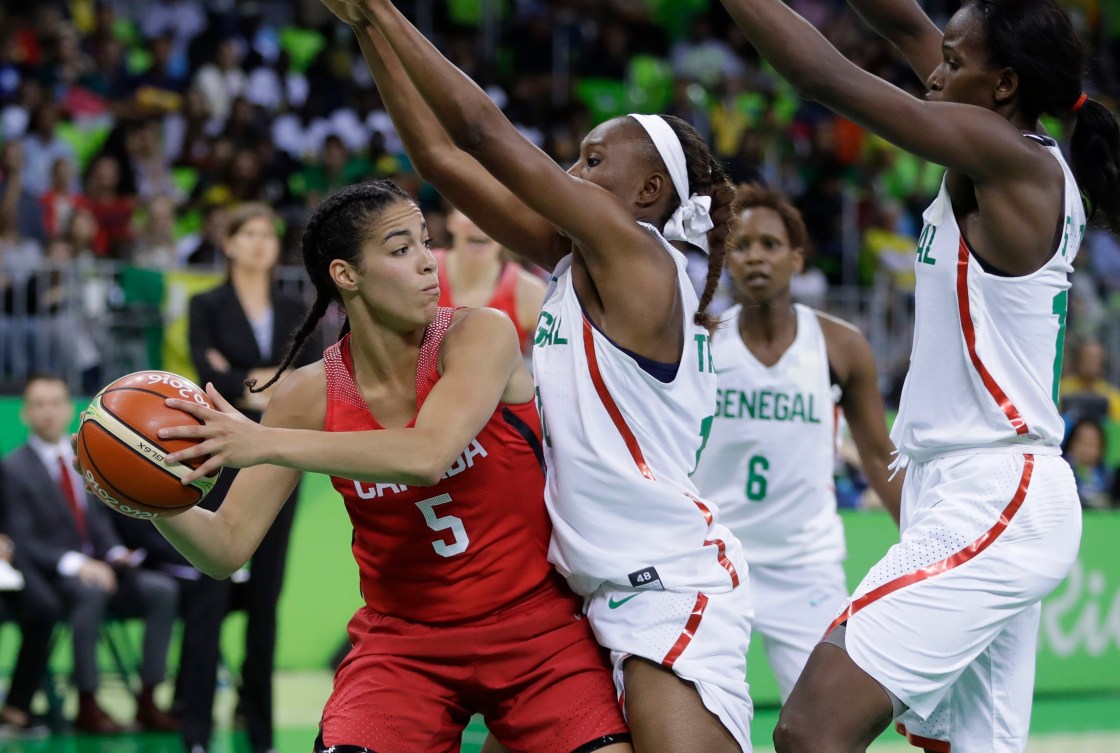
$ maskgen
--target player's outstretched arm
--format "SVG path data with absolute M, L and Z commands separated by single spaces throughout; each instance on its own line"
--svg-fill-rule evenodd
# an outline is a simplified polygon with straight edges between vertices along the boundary
M 829 358 L 843 380 L 841 405 L 861 461 L 862 470 L 870 485 L 896 522 L 900 521 L 901 495 L 904 475 L 901 471 L 891 480 L 892 473 L 888 468 L 894 459 L 894 446 L 888 435 L 882 398 L 878 386 L 878 376 L 873 353 L 867 339 L 851 325 L 829 317 L 822 317 L 821 322 L 828 344 Z
M 941 61 L 942 32 L 930 19 L 915 0 L 848 0 L 848 4 L 857 12 L 872 29 L 898 49 L 917 76 L 924 84 Z
M 489 174 L 479 162 L 456 146 L 410 80 L 381 32 L 360 13 L 360 6 L 343 4 L 335 0 L 324 0 L 324 4 L 352 27 L 385 106 L 409 157 L 418 173 L 454 205 L 470 217 L 484 232 L 515 253 L 549 270 L 570 250 L 570 244 L 557 233 L 554 227 Z
M 917 156 L 965 174 L 978 183 L 1028 180 L 1038 171 L 1037 151 L 1006 118 L 981 106 L 921 100 L 862 69 L 841 55 L 821 34 L 780 0 L 721 0 L 728 11 L 759 53 L 803 95 L 820 103 Z
M 446 334 L 441 352 L 441 378 L 426 399 L 412 428 L 349 432 L 322 432 L 325 407 L 320 410 L 318 423 L 278 420 L 255 425 L 222 400 L 217 411 L 181 400 L 170 400 L 167 404 L 197 417 L 203 425 L 161 429 L 161 437 L 199 440 L 196 446 L 168 455 L 168 463 L 209 456 L 186 480 L 221 467 L 275 466 L 374 482 L 434 485 L 484 426 L 500 402 L 523 403 L 533 399 L 532 383 L 522 361 L 515 328 L 507 316 L 493 309 L 462 310 Z M 321 362 L 288 375 L 269 404 L 269 410 L 299 410 L 298 406 L 323 401 L 327 386 Z
M 675 280 L 667 273 L 673 263 L 666 255 L 657 253 L 657 244 L 634 220 L 628 208 L 612 192 L 569 174 L 551 158 L 521 135 L 492 101 L 468 76 L 453 65 L 387 0 L 363 0 L 366 15 L 382 33 L 410 79 L 457 147 L 468 153 L 513 194 L 580 246 L 581 254 L 602 298 L 628 314 L 633 307 L 636 319 L 650 314 L 645 302 L 651 297 L 669 299 L 675 289 Z

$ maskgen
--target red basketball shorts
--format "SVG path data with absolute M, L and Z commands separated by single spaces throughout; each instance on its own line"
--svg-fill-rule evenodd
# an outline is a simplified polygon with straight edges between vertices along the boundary
M 473 712 L 483 715 L 491 732 L 510 750 L 538 753 L 567 753 L 610 736 L 628 733 L 616 699 L 606 654 L 595 641 L 587 621 L 580 617 L 581 600 L 551 580 L 539 590 L 505 609 L 469 623 L 435 626 L 407 621 L 360 608 L 348 626 L 352 649 L 336 673 L 333 692 L 326 705 L 320 726 L 325 746 L 362 746 L 378 753 L 448 753 L 460 751 L 461 735 Z

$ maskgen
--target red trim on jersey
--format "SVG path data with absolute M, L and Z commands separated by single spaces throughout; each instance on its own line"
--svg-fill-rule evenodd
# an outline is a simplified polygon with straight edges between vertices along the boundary
M 739 587 L 739 578 L 735 567 L 727 557 L 725 552 L 726 548 L 724 541 L 720 539 L 705 540 L 705 546 L 717 546 L 717 557 L 720 564 L 731 576 L 733 587 Z
M 591 380 L 601 401 L 626 445 L 641 474 L 649 480 L 654 480 L 654 476 L 649 468 L 636 438 L 609 392 L 602 377 L 597 360 L 593 336 L 592 326 L 588 318 L 584 315 L 583 322 L 583 338 L 586 357 Z
M 1024 466 L 1019 485 L 1011 500 L 1001 513 L 999 519 L 992 527 L 963 549 L 940 561 L 894 579 L 870 591 L 852 602 L 831 624 L 825 634 L 826 635 L 867 606 L 897 590 L 948 571 L 969 561 L 990 546 L 1005 530 L 1024 501 L 1032 474 L 1035 461 L 1034 455 L 1024 455 Z
M 951 746 L 949 742 L 942 740 L 920 736 L 909 732 L 904 725 L 900 723 L 896 723 L 896 731 L 900 734 L 906 737 L 909 743 L 914 746 L 938 753 L 951 753 Z
M 704 593 L 698 593 L 697 599 L 690 616 L 683 631 L 673 646 L 662 661 L 662 665 L 670 669 L 687 648 L 700 624 L 709 599 Z
M 717 546 L 717 557 L 720 564 L 731 576 L 733 587 L 738 587 L 739 583 L 739 578 L 736 570 L 734 566 L 726 556 L 726 546 L 723 540 L 719 539 L 705 540 L 704 544 L 707 546 Z M 710 510 L 705 503 L 696 497 L 686 492 L 685 495 L 691 499 L 701 511 L 704 516 L 706 521 L 709 526 L 713 523 L 713 516 Z
M 693 501 L 703 514 L 708 525 L 713 524 L 713 516 L 709 508 L 698 498 L 686 492 L 685 494 Z
M 967 281 L 968 267 L 970 252 L 962 234 L 959 246 L 957 272 L 957 290 L 960 321 L 970 359 L 989 393 L 995 400 L 1008 419 L 1018 435 L 1023 435 L 1029 432 L 1028 426 L 1016 407 L 988 371 L 977 354 L 975 332 L 970 310 Z

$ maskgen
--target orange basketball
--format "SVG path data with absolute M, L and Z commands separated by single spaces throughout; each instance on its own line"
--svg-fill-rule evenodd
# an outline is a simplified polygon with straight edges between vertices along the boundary
M 150 519 L 172 517 L 197 504 L 213 487 L 219 472 L 183 486 L 180 479 L 192 468 L 197 468 L 202 459 L 169 465 L 163 461 L 166 454 L 189 447 L 192 440 L 162 440 L 157 436 L 160 428 L 197 424 L 198 420 L 186 413 L 167 407 L 164 402 L 169 397 L 195 402 L 213 408 L 212 403 L 200 388 L 187 379 L 169 372 L 151 370 L 138 372 L 117 379 L 99 392 L 86 410 L 77 435 L 77 457 L 85 481 L 94 494 L 110 507 L 123 514 L 137 518 Z

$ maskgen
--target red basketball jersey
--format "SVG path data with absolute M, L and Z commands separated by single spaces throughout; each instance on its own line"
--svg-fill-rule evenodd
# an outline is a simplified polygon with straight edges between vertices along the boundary
M 517 303 L 517 288 L 519 280 L 519 268 L 517 264 L 506 261 L 502 263 L 498 284 L 486 306 L 506 313 L 514 323 L 523 352 L 528 350 L 530 332 L 523 330 L 519 319 Z M 446 251 L 436 251 L 438 280 L 440 287 L 439 305 L 450 307 L 454 306 L 451 284 L 446 269 Z
M 435 486 L 363 482 L 332 476 L 334 487 L 343 495 L 354 529 L 352 549 L 360 571 L 362 593 L 367 605 L 377 612 L 419 622 L 444 623 L 477 618 L 520 599 L 540 585 L 552 570 L 546 558 L 551 530 L 543 500 L 544 481 L 539 418 L 533 401 L 519 405 L 499 404 L 487 423 Z M 324 352 L 328 394 L 325 430 L 343 432 L 382 429 L 356 386 L 348 336 Z M 455 310 L 441 307 L 423 337 L 416 377 L 418 411 L 439 378 L 437 363 L 440 346 Z

